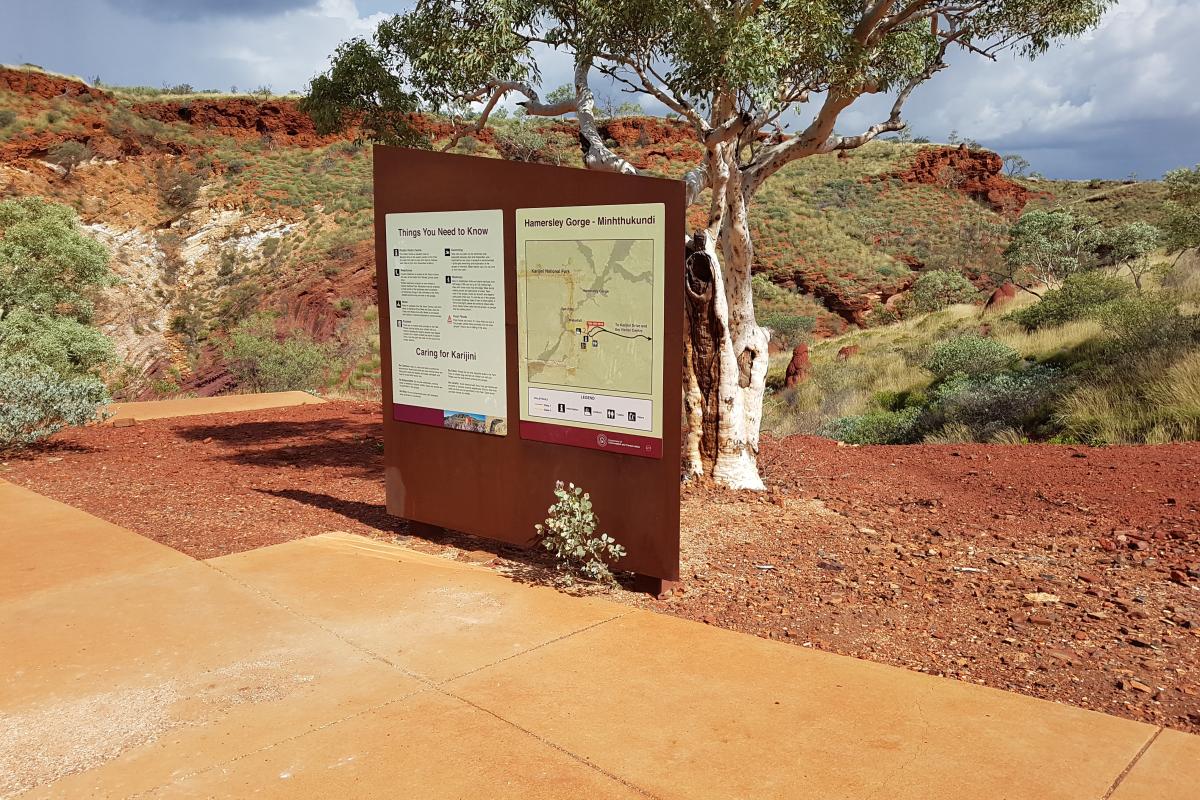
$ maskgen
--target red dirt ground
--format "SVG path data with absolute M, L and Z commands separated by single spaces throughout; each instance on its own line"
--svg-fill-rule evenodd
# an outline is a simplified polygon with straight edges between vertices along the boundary
M 1200 444 L 1095 449 L 1057 446 L 961 446 L 843 447 L 827 440 L 800 437 L 764 443 L 762 461 L 769 493 L 730 493 L 702 485 L 685 489 L 683 503 L 683 584 L 661 601 L 619 590 L 621 601 L 753 634 L 992 686 L 1200 733 Z M 421 540 L 383 510 L 381 433 L 375 404 L 334 403 L 290 409 L 145 422 L 128 428 L 95 427 L 63 433 L 52 444 L 0 464 L 0 476 L 96 514 L 201 559 L 337 529 L 393 539 L 449 557 L 488 561 L 504 571 L 546 575 L 541 555 L 458 535 Z

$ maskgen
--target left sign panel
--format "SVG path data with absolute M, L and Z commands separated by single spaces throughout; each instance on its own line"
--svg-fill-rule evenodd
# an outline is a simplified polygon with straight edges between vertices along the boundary
M 385 218 L 389 309 L 391 338 L 393 415 L 396 420 L 496 435 L 507 435 L 503 211 L 496 210 L 386 214 Z

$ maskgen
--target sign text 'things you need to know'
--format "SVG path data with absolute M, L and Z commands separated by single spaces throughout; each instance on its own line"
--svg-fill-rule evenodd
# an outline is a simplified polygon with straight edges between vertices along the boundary
M 507 422 L 503 211 L 499 210 L 462 211 L 387 214 L 385 218 L 392 371 L 393 417 L 397 420 L 506 436 Z

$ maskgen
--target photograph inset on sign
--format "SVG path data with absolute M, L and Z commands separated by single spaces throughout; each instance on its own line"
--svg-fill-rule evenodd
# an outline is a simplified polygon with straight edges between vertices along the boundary
M 526 242 L 524 281 L 527 377 L 530 383 L 578 389 L 652 394 L 653 388 L 653 322 L 654 242 L 650 239 L 583 239 L 575 240 L 530 240 Z

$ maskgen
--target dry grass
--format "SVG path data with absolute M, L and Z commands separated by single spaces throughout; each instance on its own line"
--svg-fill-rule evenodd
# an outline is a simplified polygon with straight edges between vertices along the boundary
M 810 379 L 793 389 L 783 389 L 769 395 L 764 406 L 764 429 L 779 436 L 813 432 L 837 417 L 863 414 L 880 393 L 898 394 L 924 389 L 934 377 L 919 366 L 927 349 L 936 341 L 976 328 L 979 318 L 979 308 L 969 305 L 956 305 L 942 311 L 916 317 L 888 326 L 856 331 L 816 343 L 811 348 L 812 371 Z M 781 386 L 790 355 L 780 354 L 773 357 L 768 379 L 771 386 Z M 858 346 L 859 353 L 844 361 L 837 358 L 838 350 L 848 346 Z
M 1105 382 L 1094 381 L 1078 388 L 1063 399 L 1058 414 L 1059 421 L 1070 435 L 1080 440 L 1096 444 L 1155 443 L 1200 439 L 1200 351 L 1194 349 L 1172 359 L 1168 355 L 1149 360 L 1134 370 L 1114 371 Z
M 993 338 L 1015 349 L 1025 357 L 1041 362 L 1066 360 L 1086 346 L 1102 339 L 1104 335 L 1104 327 L 1096 320 L 1080 320 L 1057 327 L 1040 329 L 1030 332 L 1008 327 L 995 334 Z

